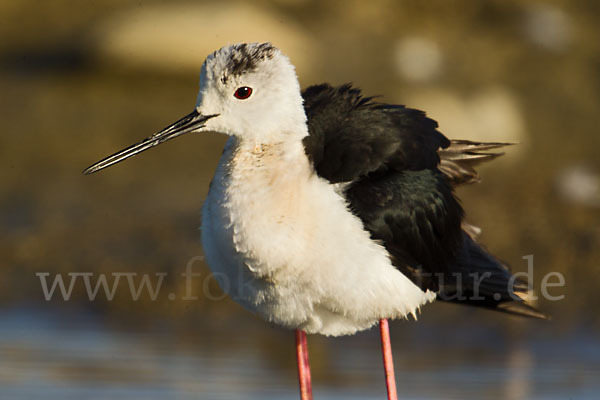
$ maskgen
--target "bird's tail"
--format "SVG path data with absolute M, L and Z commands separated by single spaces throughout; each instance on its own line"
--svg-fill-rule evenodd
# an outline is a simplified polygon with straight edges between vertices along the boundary
M 449 266 L 449 274 L 445 277 L 447 281 L 441 282 L 438 294 L 438 299 L 445 301 L 468 305 L 484 307 L 513 314 L 544 319 L 550 318 L 535 308 L 530 301 L 532 292 L 528 283 L 514 276 L 506 266 L 495 258 L 465 233 L 463 237 L 463 245 L 455 263 Z
M 465 140 L 451 140 L 451 144 L 447 148 L 439 150 L 440 162 L 439 168 L 449 179 L 454 186 L 477 182 L 480 180 L 478 172 L 474 168 L 483 162 L 492 160 L 504 154 L 500 152 L 489 151 L 512 145 L 512 143 L 489 142 L 476 142 Z

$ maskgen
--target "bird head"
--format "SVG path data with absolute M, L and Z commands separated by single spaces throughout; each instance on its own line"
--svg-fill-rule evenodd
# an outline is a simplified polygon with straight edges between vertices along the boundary
M 269 43 L 252 43 L 226 46 L 208 56 L 202 66 L 200 77 L 200 86 L 195 109 L 189 114 L 155 134 L 100 161 L 84 170 L 84 174 L 90 174 L 131 157 L 168 140 L 190 132 L 212 131 L 229 135 L 255 145 L 277 143 L 290 140 L 297 141 L 307 135 L 306 116 L 303 108 L 300 88 L 294 67 L 286 56 L 278 49 Z

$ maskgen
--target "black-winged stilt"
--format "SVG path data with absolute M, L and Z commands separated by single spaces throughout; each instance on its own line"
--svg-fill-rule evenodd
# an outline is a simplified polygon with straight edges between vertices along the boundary
M 170 139 L 189 132 L 214 131 L 230 135 L 203 207 L 202 240 L 206 258 L 211 269 L 228 277 L 230 289 L 239 303 L 270 321 L 296 331 L 298 366 L 302 399 L 312 398 L 306 334 L 345 335 L 369 328 L 379 322 L 389 399 L 396 397 L 387 319 L 414 315 L 422 305 L 438 299 L 536 317 L 544 316 L 525 302 L 529 287 L 513 277 L 509 270 L 474 241 L 478 229 L 463 222 L 463 210 L 452 191 L 454 186 L 478 180 L 473 165 L 500 155 L 489 151 L 506 144 L 450 141 L 437 130 L 437 123 L 418 110 L 375 102 L 348 85 L 335 88 L 325 84 L 310 87 L 301 93 L 292 63 L 270 43 L 229 45 L 208 56 L 201 69 L 199 94 L 194 111 L 163 130 L 85 169 L 84 174 L 93 173 Z

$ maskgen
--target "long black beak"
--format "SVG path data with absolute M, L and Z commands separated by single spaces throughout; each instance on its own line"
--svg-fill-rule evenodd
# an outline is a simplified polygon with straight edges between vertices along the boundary
M 122 161 L 128 158 L 136 155 L 146 150 L 171 139 L 204 127 L 205 121 L 218 115 L 200 115 L 195 109 L 193 112 L 187 115 L 176 122 L 151 136 L 112 155 L 92 165 L 83 171 L 84 174 L 88 175 Z

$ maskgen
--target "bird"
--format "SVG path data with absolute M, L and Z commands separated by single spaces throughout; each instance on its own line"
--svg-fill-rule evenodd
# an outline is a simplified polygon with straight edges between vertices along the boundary
M 466 222 L 463 209 L 455 193 L 455 187 L 480 181 L 476 165 L 496 158 L 509 143 L 450 140 L 438 130 L 438 123 L 419 110 L 380 102 L 348 83 L 336 87 L 326 83 L 311 86 L 302 91 L 292 62 L 283 52 L 269 42 L 228 45 L 208 55 L 201 68 L 198 97 L 193 111 L 157 133 L 84 169 L 84 174 L 94 173 L 185 133 L 215 132 L 229 135 L 202 208 L 201 239 L 206 261 L 212 271 L 226 277 L 228 292 L 239 304 L 270 322 L 295 331 L 301 399 L 312 399 L 312 393 L 306 334 L 337 336 L 353 334 L 379 324 L 388 398 L 397 399 L 388 320 L 415 317 L 423 305 L 440 300 L 538 318 L 547 318 L 527 300 L 532 288 L 477 242 L 480 229 Z

